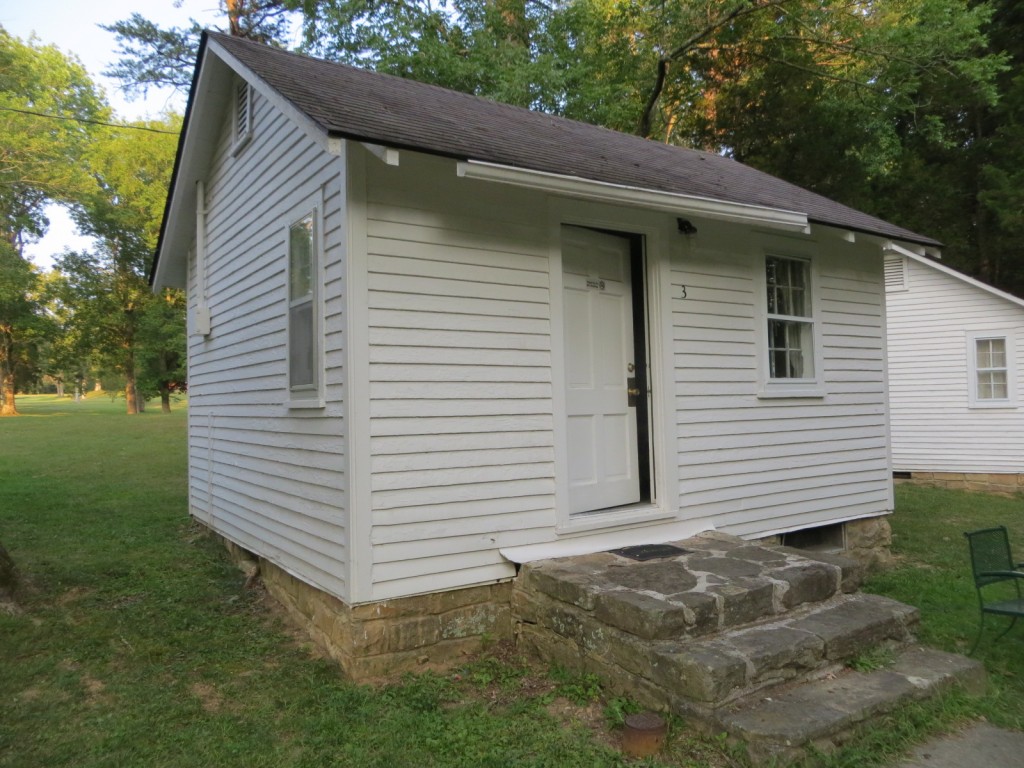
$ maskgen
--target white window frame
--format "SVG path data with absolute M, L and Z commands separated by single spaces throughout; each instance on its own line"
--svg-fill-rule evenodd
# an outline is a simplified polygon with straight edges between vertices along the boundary
M 755 282 L 759 294 L 758 311 L 759 335 L 761 348 L 758 356 L 760 380 L 758 396 L 762 398 L 821 397 L 825 395 L 823 372 L 820 301 L 818 296 L 820 282 L 818 278 L 816 260 L 806 255 L 789 252 L 783 249 L 772 249 L 763 252 L 757 262 L 758 277 Z M 780 320 L 805 323 L 810 329 L 812 376 L 797 378 L 771 376 L 769 323 L 773 320 Z M 803 316 L 782 315 L 769 312 L 767 296 L 768 287 L 767 264 L 770 258 L 803 263 L 806 267 L 806 289 L 809 295 L 810 314 Z
M 249 143 L 253 134 L 253 110 L 254 90 L 248 82 L 242 79 L 236 79 L 232 91 L 232 134 L 233 138 L 232 153 L 237 154 Z M 241 111 L 244 104 L 244 113 Z
M 286 351 L 285 366 L 289 408 L 324 408 L 323 311 L 323 209 L 322 195 L 318 194 L 309 198 L 302 204 L 293 208 L 286 220 L 283 230 L 285 268 L 285 321 Z M 311 326 L 313 354 L 313 384 L 292 384 L 292 309 L 307 303 L 311 304 Z M 310 271 L 311 293 L 310 297 L 293 300 L 291 296 L 292 270 L 291 235 L 293 227 L 310 218 L 312 219 L 313 236 Z
M 973 331 L 966 334 L 968 369 L 968 385 L 970 408 L 1014 408 L 1018 406 L 1015 361 L 1016 346 L 1014 332 L 1006 330 L 995 330 L 993 331 Z M 1007 398 L 980 398 L 978 382 L 979 367 L 977 351 L 978 341 L 991 340 L 1003 340 L 1005 346 L 1006 358 L 1006 368 L 994 368 L 986 370 L 1005 370 L 1007 383 Z

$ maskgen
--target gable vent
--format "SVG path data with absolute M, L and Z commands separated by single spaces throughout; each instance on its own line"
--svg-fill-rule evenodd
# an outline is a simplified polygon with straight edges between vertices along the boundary
M 252 130 L 252 109 L 251 98 L 252 90 L 246 81 L 239 81 L 235 87 L 234 122 L 234 143 L 236 150 L 250 138 Z
M 884 273 L 885 287 L 886 291 L 900 291 L 907 290 L 906 258 L 901 256 L 886 258 L 884 264 Z

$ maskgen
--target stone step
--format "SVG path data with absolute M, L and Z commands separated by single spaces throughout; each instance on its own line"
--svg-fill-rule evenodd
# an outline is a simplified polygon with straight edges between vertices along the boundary
M 985 673 L 983 665 L 972 659 L 927 648 L 914 647 L 903 649 L 889 666 L 867 672 L 856 672 L 847 668 L 834 676 L 767 692 L 716 713 L 713 724 L 732 738 L 746 743 L 748 752 L 755 764 L 784 762 L 799 758 L 808 745 L 826 753 L 845 742 L 858 727 L 872 718 L 892 711 L 908 701 L 925 699 L 955 684 L 963 685 L 969 693 L 980 695 L 985 691 Z
M 854 561 L 837 556 L 813 555 L 795 550 L 750 544 L 736 538 L 712 533 L 679 542 L 683 550 L 679 555 L 638 563 L 611 552 L 524 564 L 516 589 L 537 593 L 588 612 L 601 623 L 648 641 L 702 636 L 778 616 L 810 604 L 826 602 L 843 593 L 857 590 L 863 572 Z
M 697 640 L 691 638 L 650 645 L 650 677 L 653 682 L 685 700 L 690 711 L 709 712 L 754 691 L 814 675 L 818 671 L 841 663 L 883 644 L 904 644 L 910 641 L 919 618 L 917 609 L 881 596 L 865 594 L 843 595 L 826 604 L 817 603 L 779 618 Z

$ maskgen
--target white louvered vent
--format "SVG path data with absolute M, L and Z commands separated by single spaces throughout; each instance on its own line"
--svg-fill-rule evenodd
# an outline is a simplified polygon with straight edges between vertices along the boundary
M 234 150 L 238 150 L 250 139 L 252 131 L 252 118 L 251 87 L 244 81 L 238 81 L 235 87 L 234 120 Z
M 907 279 L 906 258 L 902 256 L 886 257 L 884 264 L 884 271 L 885 287 L 886 291 L 903 291 L 907 290 Z

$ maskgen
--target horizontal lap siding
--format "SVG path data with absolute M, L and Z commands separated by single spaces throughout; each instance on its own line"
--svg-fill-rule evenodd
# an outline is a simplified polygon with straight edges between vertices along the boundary
M 1017 398 L 1021 398 L 1020 381 L 1024 359 L 1024 308 L 919 262 L 908 260 L 907 291 L 889 291 L 887 298 L 893 467 L 900 471 L 1003 473 L 1024 473 L 1024 410 L 1018 408 L 970 408 L 968 331 L 1014 331 L 1016 336 Z
M 232 155 L 227 123 L 207 181 L 208 286 L 213 332 L 208 339 L 190 335 L 190 482 L 193 513 L 224 536 L 282 566 L 291 573 L 339 597 L 346 598 L 347 496 L 344 432 L 343 229 L 340 161 L 325 154 L 264 100 L 256 96 L 253 139 L 239 154 Z M 324 337 L 326 410 L 288 411 L 287 407 L 286 242 L 287 215 L 324 185 Z M 194 305 L 199 285 L 193 261 L 191 298 Z
M 724 248 L 699 248 L 673 266 L 672 283 L 687 287 L 685 300 L 677 289 L 672 305 L 676 443 L 679 466 L 679 504 L 686 517 L 712 517 L 720 529 L 743 536 L 808 527 L 889 510 L 882 334 L 881 259 L 852 248 L 844 259 L 817 254 L 819 315 L 826 398 L 759 399 L 758 356 L 764 353 L 764 336 L 756 310 L 762 285 L 763 256 L 760 247 Z
M 372 163 L 369 170 L 367 239 L 368 269 L 371 488 L 374 599 L 458 587 L 514 575 L 514 568 L 497 552 L 500 547 L 530 543 L 549 536 L 554 522 L 554 468 L 548 256 L 540 197 L 457 179 L 452 163 L 408 154 L 397 169 Z

